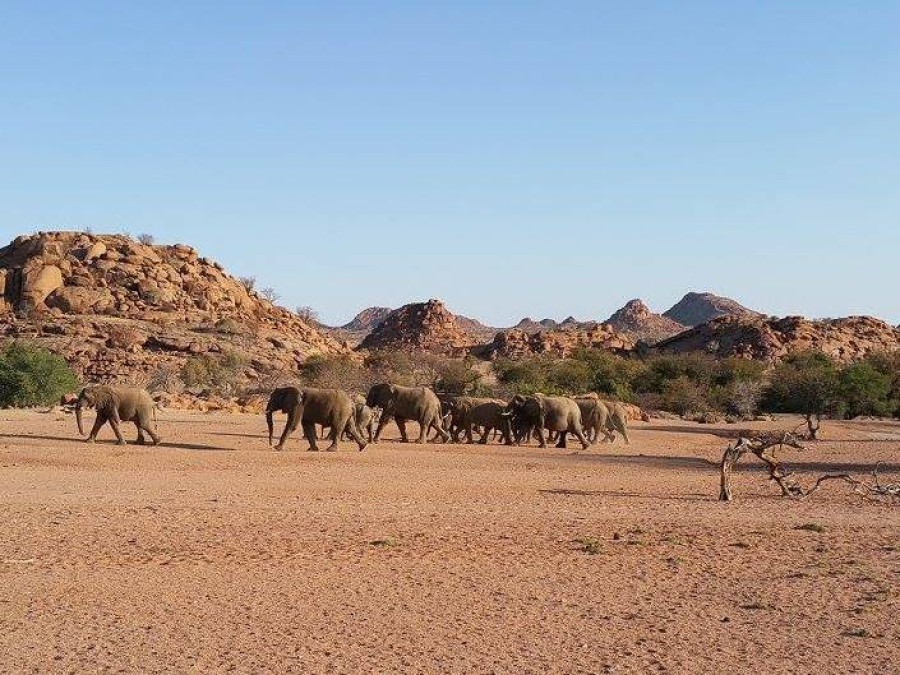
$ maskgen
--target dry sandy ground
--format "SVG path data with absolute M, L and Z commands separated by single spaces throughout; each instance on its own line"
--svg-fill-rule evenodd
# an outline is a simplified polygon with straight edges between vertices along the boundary
M 382 443 L 359 454 L 346 443 L 338 453 L 309 453 L 297 437 L 282 454 L 265 447 L 263 418 L 164 412 L 160 423 L 168 448 L 115 447 L 108 428 L 94 447 L 77 442 L 73 417 L 60 413 L 0 411 L 0 667 L 2 673 L 264 673 L 900 673 L 900 507 L 869 503 L 835 482 L 803 502 L 781 498 L 751 456 L 735 478 L 736 503 L 717 503 L 717 461 L 726 442 L 713 427 L 670 422 L 637 424 L 632 445 L 601 446 L 586 453 L 551 449 Z M 894 481 L 900 470 L 900 425 L 863 423 L 824 426 L 827 440 L 787 457 L 806 480 L 824 470 L 866 472 L 880 459 Z M 586 552 L 580 538 L 596 539 L 596 553 Z M 805 524 L 821 525 L 821 532 L 796 529 Z M 788 420 L 757 427 L 792 427 Z

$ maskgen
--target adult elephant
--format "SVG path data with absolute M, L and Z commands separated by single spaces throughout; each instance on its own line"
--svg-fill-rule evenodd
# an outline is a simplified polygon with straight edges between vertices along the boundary
M 117 439 L 117 444 L 126 445 L 119 426 L 121 421 L 132 422 L 137 426 L 137 444 L 145 444 L 143 432 L 146 431 L 156 446 L 162 441 L 155 431 L 155 414 L 156 404 L 146 390 L 138 388 L 120 387 L 101 385 L 90 385 L 82 388 L 75 405 L 75 413 L 79 434 L 83 436 L 82 411 L 84 406 L 95 407 L 97 416 L 86 442 L 92 443 L 96 440 L 97 434 L 104 424 L 109 423 Z
M 326 451 L 337 451 L 341 432 L 346 428 L 362 452 L 367 444 L 358 431 L 355 419 L 355 407 L 349 396 L 345 392 L 335 389 L 299 388 L 290 386 L 276 389 L 270 395 L 266 410 L 269 444 L 273 442 L 273 413 L 277 411 L 288 414 L 288 419 L 280 439 L 275 448 L 281 450 L 289 436 L 301 424 L 310 446 L 308 451 L 318 451 L 316 431 L 315 424 L 330 428 L 329 438 L 331 442 Z
M 382 429 L 393 419 L 400 430 L 402 442 L 409 442 L 405 425 L 408 420 L 419 422 L 420 428 L 419 443 L 425 443 L 429 429 L 434 428 L 444 442 L 450 441 L 450 437 L 443 425 L 440 400 L 432 390 L 426 387 L 407 387 L 386 383 L 375 384 L 369 391 L 365 403 L 372 408 L 379 407 L 382 412 L 374 436 L 373 442 L 378 442 Z
M 521 443 L 523 432 L 526 439 L 533 431 L 538 435 L 539 446 L 543 448 L 547 447 L 544 431 L 560 432 L 556 448 L 566 448 L 566 433 L 573 433 L 581 443 L 584 450 L 590 445 L 583 432 L 581 410 L 576 401 L 567 397 L 536 394 L 531 396 L 516 395 L 507 406 L 506 414 L 511 417 L 513 425 L 517 428 L 517 435 Z
M 474 427 L 482 429 L 479 444 L 486 444 L 490 433 L 495 430 L 499 430 L 503 441 L 508 445 L 513 445 L 510 417 L 504 414 L 506 410 L 505 402 L 487 398 L 465 397 L 458 397 L 449 405 L 452 424 L 452 432 L 454 441 L 458 442 L 460 433 L 465 432 L 468 444 L 474 443 L 472 433 Z

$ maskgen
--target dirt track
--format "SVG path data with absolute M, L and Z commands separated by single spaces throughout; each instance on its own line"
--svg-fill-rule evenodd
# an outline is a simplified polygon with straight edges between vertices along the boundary
M 280 454 L 266 448 L 261 417 L 162 413 L 160 423 L 168 448 L 115 447 L 108 428 L 94 447 L 78 442 L 73 418 L 62 413 L 0 412 L 0 673 L 184 672 L 407 673 L 893 673 L 900 668 L 900 508 L 868 503 L 833 483 L 805 502 L 781 499 L 753 458 L 745 459 L 735 481 L 736 503 L 717 503 L 717 462 L 727 441 L 710 433 L 734 429 L 667 422 L 636 425 L 633 445 L 600 446 L 588 452 L 499 447 L 381 444 L 358 454 L 347 442 L 339 453 L 307 453 L 298 437 Z M 879 460 L 894 481 L 900 471 L 900 439 L 883 424 L 825 425 L 827 440 L 786 459 L 803 477 L 837 469 L 865 473 Z M 794 529 L 805 524 L 822 525 L 823 532 Z

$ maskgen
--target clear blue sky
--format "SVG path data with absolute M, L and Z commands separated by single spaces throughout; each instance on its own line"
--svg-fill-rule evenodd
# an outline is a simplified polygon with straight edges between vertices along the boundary
M 149 232 L 162 242 L 188 242 L 236 273 L 277 289 L 286 306 L 311 305 L 330 322 L 346 321 L 358 308 L 440 297 L 454 310 L 500 326 L 527 315 L 602 319 L 631 297 L 642 297 L 655 309 L 664 310 L 688 290 L 713 290 L 770 313 L 821 316 L 869 313 L 900 322 L 897 270 L 900 257 L 900 4 L 884 2 L 468 2 L 384 2 L 3 2 L 0 12 L 0 233 L 4 239 L 40 229 Z

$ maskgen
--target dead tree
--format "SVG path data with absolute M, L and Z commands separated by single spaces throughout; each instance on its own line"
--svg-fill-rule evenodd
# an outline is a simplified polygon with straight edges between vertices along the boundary
M 770 479 L 779 485 L 783 496 L 792 497 L 806 497 L 818 490 L 823 483 L 834 480 L 844 481 L 853 487 L 854 492 L 871 499 L 895 503 L 900 500 L 900 483 L 881 484 L 878 473 L 880 463 L 873 468 L 873 483 L 868 483 L 845 473 L 821 475 L 809 489 L 805 489 L 793 479 L 792 475 L 784 472 L 775 455 L 776 450 L 786 446 L 798 449 L 804 449 L 795 435 L 790 432 L 763 434 L 750 438 L 741 436 L 734 445 L 728 447 L 723 455 L 720 467 L 720 501 L 732 501 L 731 476 L 734 466 L 741 457 L 748 452 L 754 454 L 768 466 Z
M 774 453 L 773 448 L 787 446 L 799 449 L 804 449 L 795 435 L 789 432 L 784 432 L 777 434 L 762 434 L 752 438 L 740 437 L 734 445 L 728 447 L 723 455 L 720 467 L 721 479 L 719 501 L 732 501 L 731 478 L 733 467 L 742 456 L 748 452 L 754 454 L 768 466 L 770 479 L 776 481 L 781 489 L 784 496 L 799 496 L 803 491 L 790 480 L 790 476 L 783 472 Z
M 818 433 L 821 422 L 821 414 L 806 413 L 805 417 L 808 430 L 808 440 L 818 440 Z

